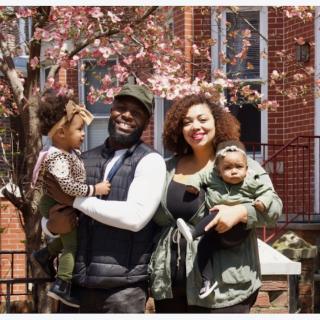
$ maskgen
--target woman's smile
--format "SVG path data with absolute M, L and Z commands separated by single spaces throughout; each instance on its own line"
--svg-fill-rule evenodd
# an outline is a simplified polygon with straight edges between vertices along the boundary
M 196 132 L 192 134 L 191 137 L 194 141 L 200 141 L 204 138 L 205 134 L 204 132 Z

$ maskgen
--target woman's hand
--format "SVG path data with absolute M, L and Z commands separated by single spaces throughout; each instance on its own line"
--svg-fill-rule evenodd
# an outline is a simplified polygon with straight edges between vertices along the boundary
M 46 193 L 52 198 L 58 202 L 58 203 L 63 204 L 68 206 L 72 206 L 74 201 L 74 197 L 71 196 L 64 193 L 59 185 L 55 179 L 50 173 L 46 173 L 45 177 L 44 177 Z
M 57 204 L 50 208 L 49 213 L 49 219 L 47 223 L 47 227 L 50 232 L 54 234 L 63 234 L 71 232 L 78 225 L 78 221 L 76 213 L 76 209 L 72 208 L 73 207 Z
M 210 209 L 210 211 L 220 211 L 216 215 L 214 219 L 205 227 L 205 231 L 207 231 L 214 227 L 218 233 L 223 233 L 231 229 L 232 227 L 241 222 L 246 223 L 247 221 L 247 210 L 245 206 L 240 204 L 233 206 L 221 205 L 217 205 Z

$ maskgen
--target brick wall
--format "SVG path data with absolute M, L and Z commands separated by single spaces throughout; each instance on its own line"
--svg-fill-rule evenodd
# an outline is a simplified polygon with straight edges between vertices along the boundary
M 175 7 L 173 11 L 174 31 L 174 35 L 179 37 L 183 40 L 184 46 L 184 53 L 187 61 L 192 61 L 191 47 L 192 43 L 193 35 L 193 7 Z M 185 71 L 191 75 L 192 71 L 192 67 L 191 64 L 188 64 Z
M 272 313 L 276 314 L 283 313 L 288 313 L 289 307 L 289 294 L 288 290 L 289 286 L 288 283 L 287 276 L 273 276 L 262 276 L 262 286 L 260 290 L 256 301 L 252 309 L 251 308 L 251 313 L 262 313 L 267 314 Z
M 287 88 L 293 80 L 293 76 L 298 70 L 295 58 L 295 43 L 294 38 L 302 37 L 311 42 L 315 41 L 313 23 L 305 23 L 296 18 L 289 19 L 284 16 L 282 10 L 278 9 L 269 8 L 269 17 L 268 32 L 269 46 L 268 50 L 269 56 L 268 72 L 269 74 L 276 69 L 285 72 L 287 75 L 283 84 L 280 88 L 282 90 Z M 307 84 L 310 89 L 309 93 L 306 97 L 307 105 L 302 104 L 302 99 L 291 100 L 285 98 L 272 87 L 269 88 L 269 100 L 277 100 L 281 103 L 279 109 L 275 112 L 269 112 L 268 121 L 269 125 L 268 132 L 269 142 L 276 143 L 285 143 L 299 134 L 312 135 L 314 132 L 314 105 L 313 82 L 311 79 Z M 284 60 L 282 62 L 275 52 L 286 49 L 286 53 L 293 55 L 293 61 Z M 309 66 L 314 67 L 314 50 L 312 46 L 311 54 L 309 62 L 302 64 L 301 67 L 304 68 Z
M 287 19 L 280 8 L 275 9 L 270 7 L 268 12 L 269 16 L 268 33 L 269 45 L 268 52 L 269 56 L 268 63 L 268 74 L 270 75 L 273 70 L 277 70 L 286 74 L 285 80 L 277 85 L 278 89 L 282 91 L 289 89 L 293 82 L 293 75 L 297 72 L 304 73 L 298 68 L 314 67 L 314 48 L 311 49 L 311 54 L 309 62 L 303 63 L 297 67 L 295 55 L 296 44 L 294 38 L 303 37 L 308 41 L 314 42 L 314 27 L 313 23 L 305 23 L 297 18 Z M 276 112 L 268 112 L 268 143 L 282 145 L 287 143 L 298 135 L 314 135 L 314 109 L 313 80 L 311 76 L 310 80 L 303 82 L 308 86 L 309 90 L 305 98 L 307 102 L 304 104 L 302 98 L 296 99 L 290 99 L 283 96 L 273 87 L 268 87 L 268 98 L 271 100 L 276 100 L 281 104 Z M 288 163 L 284 169 L 277 172 L 272 178 L 278 193 L 285 200 L 287 207 L 287 212 L 301 212 L 305 213 L 313 208 L 313 204 L 308 202 L 308 191 L 309 185 L 307 168 L 307 164 L 303 168 L 296 165 L 303 162 L 303 158 L 306 162 L 306 154 L 303 154 L 302 149 L 290 148 L 286 153 L 282 152 L 273 162 L 274 168 L 279 168 L 284 167 L 285 155 Z M 284 50 L 286 57 L 292 56 L 292 60 L 285 58 L 282 62 L 276 52 Z M 311 178 L 313 175 L 313 147 L 311 147 Z M 285 199 L 284 189 L 280 189 L 279 185 L 284 185 L 284 178 L 285 180 L 287 198 Z M 306 177 L 305 184 L 301 183 L 303 175 Z M 311 186 L 310 194 L 313 194 L 313 186 Z M 269 156 L 273 154 L 275 150 L 271 152 L 269 151 Z M 303 203 L 307 203 L 304 207 Z
M 193 35 L 195 44 L 200 48 L 206 48 L 210 42 L 211 36 L 211 11 L 210 7 L 194 7 L 194 16 Z M 198 75 L 207 74 L 206 80 L 209 81 L 211 78 L 211 73 L 207 71 L 211 70 L 211 65 L 208 60 L 197 56 L 193 58 L 193 61 L 196 65 L 193 70 L 193 77 L 196 77 Z
M 25 250 L 25 246 L 24 242 L 25 238 L 23 229 L 21 226 L 17 211 L 15 207 L 3 198 L 0 198 L 0 224 L 2 231 L 0 234 L 0 250 Z M 24 254 L 14 255 L 14 265 L 13 274 L 11 273 L 12 263 L 11 255 L 5 254 L 0 255 L 1 262 L 0 267 L 0 279 L 24 277 L 26 276 L 26 263 Z M 25 292 L 25 285 L 19 284 L 14 285 L 14 293 L 21 293 Z M 21 301 L 25 300 L 25 296 L 12 296 L 10 301 Z M 5 295 L 6 291 L 5 284 L 0 287 L 0 293 Z M 0 302 L 4 302 L 4 297 L 0 296 Z

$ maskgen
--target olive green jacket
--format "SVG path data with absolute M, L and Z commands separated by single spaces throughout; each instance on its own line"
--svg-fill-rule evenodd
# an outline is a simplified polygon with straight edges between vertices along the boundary
M 232 185 L 225 182 L 222 179 L 218 174 L 215 168 L 211 171 L 207 170 L 201 171 L 193 175 L 189 179 L 188 184 L 199 191 L 203 185 L 206 189 L 207 196 L 206 201 L 206 206 L 209 208 L 219 204 L 232 205 L 248 203 L 253 203 L 254 200 L 260 200 L 264 205 L 267 211 L 268 210 L 274 195 L 273 189 L 269 184 L 265 184 L 263 180 L 260 179 L 260 174 L 256 174 L 252 169 L 249 169 L 245 178 L 241 183 Z M 254 161 L 250 158 L 248 158 L 248 164 L 255 165 Z
M 196 258 L 198 239 L 192 242 L 187 244 L 186 261 L 186 268 L 187 280 L 186 287 L 188 304 L 210 308 L 220 308 L 234 305 L 244 300 L 248 297 L 261 286 L 260 266 L 258 253 L 257 240 L 255 229 L 256 226 L 266 224 L 274 224 L 280 215 L 282 210 L 282 202 L 274 191 L 273 199 L 268 211 L 262 214 L 257 211 L 251 204 L 244 204 L 248 212 L 247 228 L 252 230 L 248 236 L 241 245 L 232 248 L 213 251 L 213 263 L 214 277 L 218 282 L 218 286 L 211 295 L 201 300 L 198 296 L 201 285 L 201 276 L 198 269 Z M 149 270 L 151 278 L 151 293 L 154 299 L 158 300 L 172 298 L 170 261 L 171 257 L 170 246 L 170 241 L 172 233 L 176 228 L 176 221 L 168 210 L 166 205 L 168 187 L 175 173 L 175 169 L 178 158 L 172 158 L 167 163 L 166 187 L 162 197 L 161 203 L 154 217 L 154 221 L 162 227 L 160 236 L 155 250 L 151 258 L 149 266 Z M 249 165 L 261 178 L 268 185 L 273 188 L 270 179 L 264 170 L 257 162 L 250 159 Z M 187 223 L 194 225 L 208 212 L 204 202 L 195 214 Z M 211 170 L 214 168 L 209 168 L 205 170 Z

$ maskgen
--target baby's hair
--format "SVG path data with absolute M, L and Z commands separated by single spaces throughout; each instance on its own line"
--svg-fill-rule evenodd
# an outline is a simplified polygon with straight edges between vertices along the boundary
M 57 91 L 53 89 L 47 89 L 42 95 L 39 99 L 39 107 L 37 113 L 38 118 L 40 123 L 39 125 L 41 134 L 46 136 L 50 130 L 66 113 L 65 107 L 70 98 L 60 95 L 59 96 Z
M 217 167 L 220 160 L 221 160 L 225 157 L 227 152 L 235 152 L 239 151 L 244 154 L 245 158 L 246 156 L 246 150 L 244 145 L 241 141 L 237 140 L 228 140 L 222 142 L 217 145 L 216 155 L 215 162 L 215 167 Z

